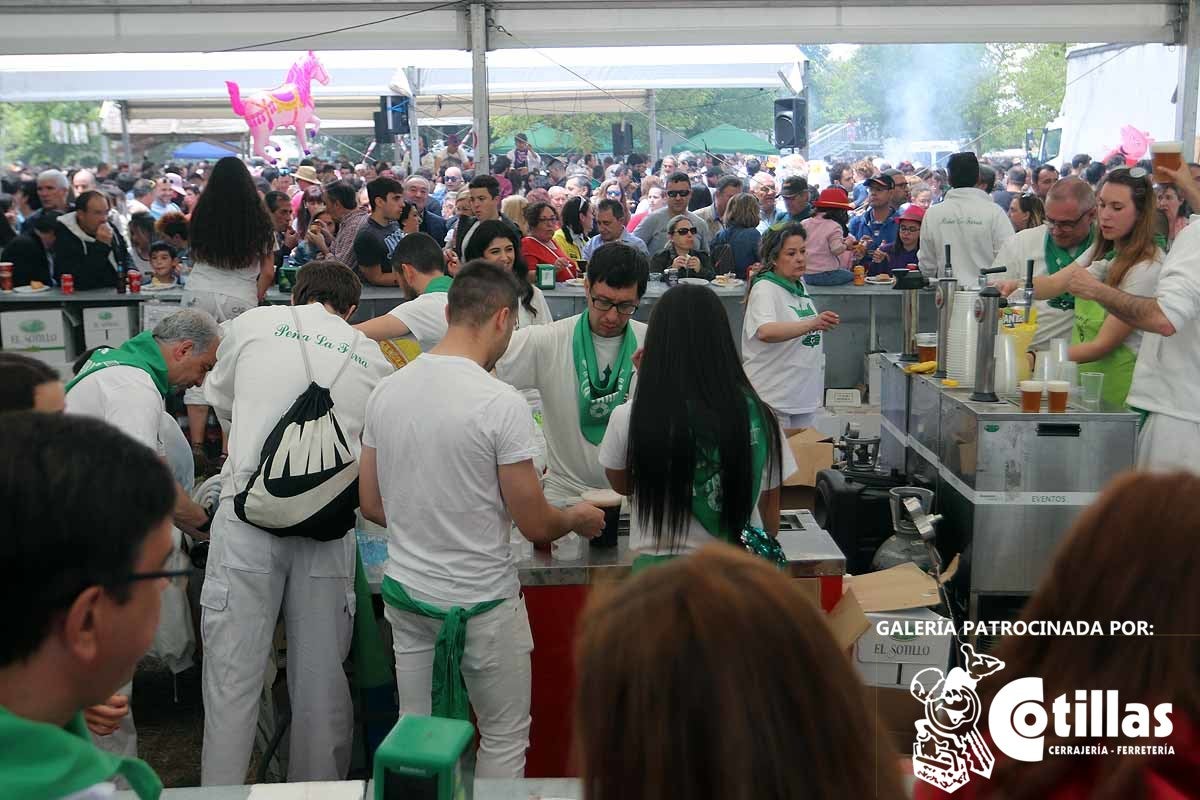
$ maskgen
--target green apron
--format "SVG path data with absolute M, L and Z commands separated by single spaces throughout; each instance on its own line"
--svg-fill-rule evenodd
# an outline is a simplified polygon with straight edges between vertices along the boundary
M 1124 409 L 1132 381 L 1137 354 L 1123 343 L 1111 352 L 1096 361 L 1079 364 L 1079 372 L 1099 372 L 1105 375 L 1102 390 L 1102 406 L 1107 409 Z M 1072 344 L 1088 343 L 1096 338 L 1108 313 L 1098 302 L 1076 298 Z

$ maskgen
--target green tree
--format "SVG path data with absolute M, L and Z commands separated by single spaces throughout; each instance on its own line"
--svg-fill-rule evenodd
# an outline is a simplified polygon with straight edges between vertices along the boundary
M 0 149 L 8 160 L 17 160 L 36 165 L 47 163 L 58 165 L 93 164 L 100 160 L 100 134 L 89 131 L 89 143 L 76 145 L 55 143 L 51 139 L 51 120 L 60 120 L 66 123 L 99 123 L 100 104 L 84 102 L 56 102 L 52 103 L 0 103 Z

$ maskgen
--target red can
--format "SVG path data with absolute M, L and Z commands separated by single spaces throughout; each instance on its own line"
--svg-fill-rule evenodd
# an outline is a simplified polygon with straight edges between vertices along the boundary
M 74 282 L 73 275 L 68 273 L 60 276 L 60 286 L 62 294 L 74 294 Z
M 142 276 L 140 271 L 135 269 L 128 270 L 129 284 L 129 289 L 131 293 L 140 293 Z

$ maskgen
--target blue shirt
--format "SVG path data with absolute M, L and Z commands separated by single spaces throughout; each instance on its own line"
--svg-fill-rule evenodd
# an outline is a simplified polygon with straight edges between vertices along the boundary
M 636 249 L 648 257 L 648 251 L 646 245 L 642 240 L 626 230 L 622 234 L 620 242 Z M 590 260 L 596 249 L 609 242 L 604 242 L 600 236 L 596 236 L 591 238 L 582 250 L 581 255 L 583 260 Z
M 898 213 L 893 209 L 884 222 L 876 222 L 874 209 L 868 208 L 864 214 L 851 218 L 849 226 L 849 233 L 860 241 L 865 237 L 870 238 L 871 242 L 862 259 L 857 260 L 855 264 L 866 264 L 872 260 L 871 254 L 881 245 L 895 242 L 898 234 Z

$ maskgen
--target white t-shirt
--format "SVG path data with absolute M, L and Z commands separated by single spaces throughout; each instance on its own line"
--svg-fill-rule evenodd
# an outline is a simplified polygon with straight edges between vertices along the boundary
M 1005 267 L 1008 272 L 1004 275 L 995 275 L 994 279 L 1004 278 L 1022 280 L 1026 277 L 1026 264 L 1029 259 L 1034 259 L 1034 277 L 1049 275 L 1045 257 L 1045 240 L 1048 232 L 1044 225 L 1019 232 L 1005 241 L 992 266 Z M 1060 309 L 1050 305 L 1048 300 L 1036 300 L 1034 304 L 1036 311 L 1036 331 L 1030 346 L 1031 350 L 1044 350 L 1054 338 L 1071 338 L 1074 324 L 1074 312 L 1070 309 Z M 960 288 L 974 288 L 978 284 L 963 284 L 960 277 Z M 956 276 L 958 271 L 955 265 Z
M 404 586 L 436 601 L 460 605 L 516 597 L 520 588 L 509 541 L 512 522 L 500 490 L 497 467 L 534 459 L 533 422 L 526 403 L 517 392 L 466 358 L 427 353 L 381 383 L 368 401 L 363 443 L 376 450 L 377 474 L 389 531 L 387 575 Z M 422 407 L 428 413 L 413 413 Z
M 665 529 L 661 548 L 656 545 L 653 529 L 644 529 L 640 523 L 636 505 L 630 513 L 630 549 L 643 554 L 662 555 L 674 552 L 691 552 L 717 540 L 709 533 L 693 515 L 689 515 L 684 537 L 680 543 L 681 550 L 672 551 L 668 545 L 669 535 Z M 599 461 L 604 468 L 615 470 L 627 469 L 628 435 L 632 409 L 632 400 L 614 410 L 600 448 Z M 759 494 L 779 486 L 784 478 L 794 473 L 797 468 L 794 457 L 782 431 L 780 431 L 782 470 L 775 469 L 769 457 L 762 473 Z M 761 518 L 757 509 L 757 497 L 750 524 L 761 526 Z
M 531 304 L 536 311 L 536 315 L 530 313 L 522 302 L 518 302 L 518 314 L 517 331 L 536 325 L 549 325 L 554 321 L 547 302 L 541 290 L 534 286 Z M 541 393 L 536 389 L 526 389 L 521 392 L 532 410 L 540 413 L 542 408 Z
M 1118 288 L 1125 293 L 1145 297 L 1155 297 L 1165 254 L 1159 249 L 1153 260 L 1140 262 L 1125 272 Z M 1112 261 L 1093 262 L 1087 269 L 1100 281 L 1106 280 Z M 1126 338 L 1124 343 L 1134 354 L 1138 354 L 1145 334 L 1136 328 Z M 1086 253 L 1081 259 L 1088 258 Z
M 408 337 L 418 342 L 422 352 L 426 353 L 440 343 L 447 331 L 446 308 L 448 301 L 448 292 L 430 292 L 396 306 L 388 313 L 401 321 L 409 328 L 410 333 Z
M 160 422 L 165 410 L 164 399 L 147 373 L 136 367 L 121 365 L 97 370 L 74 386 L 66 396 L 66 412 L 98 418 L 112 425 L 162 455 L 164 451 L 160 438 Z
M 742 334 L 742 359 L 746 374 L 758 395 L 778 413 L 795 415 L 811 413 L 823 405 L 825 357 L 823 353 L 822 334 L 817 332 L 783 342 L 767 343 L 757 338 L 756 333 L 762 325 L 774 322 L 792 322 L 811 317 L 819 313 L 811 298 L 796 296 L 772 281 L 762 280 L 753 285 L 744 315 Z
M 598 447 L 585 439 L 579 426 L 578 382 L 573 354 L 573 335 L 579 319 L 577 315 L 571 317 L 517 331 L 514 335 L 507 351 L 496 367 L 497 377 L 519 389 L 539 389 L 542 398 L 548 467 L 545 484 L 545 495 L 553 504 L 577 500 L 583 492 L 595 488 L 608 488 L 608 481 L 598 460 Z M 619 351 L 622 340 L 620 336 L 609 339 L 593 336 L 597 365 L 601 373 L 610 368 Z M 644 340 L 646 324 L 630 320 L 638 348 Z
M 260 267 L 257 263 L 241 269 L 220 269 L 201 262 L 194 264 L 187 278 L 187 290 L 193 292 L 206 292 L 228 296 L 247 301 L 252 306 L 257 304 L 257 283 L 260 273 Z
M 944 269 L 945 245 L 950 243 L 952 265 L 960 285 L 970 288 L 978 285 L 979 270 L 993 264 L 1003 244 L 1015 234 L 1011 221 L 990 196 L 981 190 L 973 188 L 956 188 L 947 192 L 944 201 L 931 207 L 922 220 L 918 258 L 921 270 L 926 276 L 939 277 Z
M 225 499 L 244 489 L 259 465 L 262 448 L 270 432 L 309 384 L 303 361 L 300 335 L 309 357 L 313 381 L 327 388 L 345 361 L 350 347 L 357 340 L 352 359 L 331 391 L 336 415 L 352 452 L 357 458 L 367 398 L 382 378 L 394 371 L 375 343 L 351 328 L 349 324 L 316 303 L 295 307 L 302 333 L 297 334 L 290 305 L 253 308 L 226 325 L 215 366 L 203 384 L 205 401 L 224 419 L 232 417 L 221 497 Z
M 1177 237 L 1161 269 L 1157 289 L 1154 294 L 1163 313 L 1175 328 L 1175 334 L 1168 337 L 1146 333 L 1141 345 L 1127 402 L 1130 406 L 1200 424 L 1200 405 L 1196 402 L 1200 394 L 1200 282 L 1196 277 L 1200 272 L 1200 224 L 1189 224 Z

